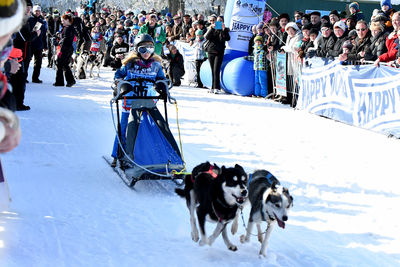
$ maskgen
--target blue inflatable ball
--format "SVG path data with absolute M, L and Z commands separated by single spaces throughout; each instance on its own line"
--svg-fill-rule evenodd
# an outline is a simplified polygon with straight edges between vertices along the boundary
M 210 88 L 212 87 L 212 76 L 210 64 L 208 60 L 207 60 L 203 62 L 200 69 L 200 78 L 202 82 L 205 87 Z
M 224 85 L 226 92 L 234 94 L 244 96 L 249 96 L 254 94 L 254 77 L 253 62 L 244 59 L 244 57 L 240 57 L 232 60 L 225 66 L 224 71 L 222 77 L 222 82 Z

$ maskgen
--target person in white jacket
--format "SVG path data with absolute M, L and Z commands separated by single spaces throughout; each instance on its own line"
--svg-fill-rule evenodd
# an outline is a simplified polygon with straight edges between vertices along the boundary
M 280 48 L 286 52 L 296 52 L 299 50 L 303 36 L 301 31 L 295 22 L 290 22 L 285 26 L 285 30 L 288 34 L 288 35 L 286 42 L 286 44 Z

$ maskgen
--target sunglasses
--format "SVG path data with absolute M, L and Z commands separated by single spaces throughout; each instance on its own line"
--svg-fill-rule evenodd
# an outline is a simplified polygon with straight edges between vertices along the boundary
M 8 43 L 6 45 L 1 52 L 0 59 L 0 61 L 4 61 L 7 60 L 13 48 L 13 43 L 11 39 L 10 39 Z
M 154 46 L 140 46 L 137 51 L 141 54 L 149 53 L 152 54 L 154 53 Z
M 362 28 L 360 29 L 356 29 L 357 32 L 364 31 L 368 30 L 366 29 L 368 28 Z

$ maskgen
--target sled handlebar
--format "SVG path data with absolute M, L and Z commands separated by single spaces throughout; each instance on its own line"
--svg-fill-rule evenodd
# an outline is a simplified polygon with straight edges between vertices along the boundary
M 162 80 L 153 80 L 145 78 L 141 78 L 136 78 L 125 80 L 120 81 L 116 84 L 116 88 L 115 96 L 112 100 L 114 102 L 123 98 L 128 99 L 161 99 L 168 100 L 170 104 L 176 104 L 176 99 L 170 96 L 169 89 L 172 88 L 170 80 L 166 79 Z M 140 94 L 140 92 L 144 92 L 147 87 L 144 83 L 151 83 L 154 85 L 156 90 L 159 94 L 158 96 L 148 96 L 145 94 Z M 124 84 L 128 84 L 133 87 L 131 89 L 122 91 L 120 87 Z M 133 91 L 137 91 L 135 96 L 124 96 Z M 132 86 L 131 81 L 138 83 L 138 85 Z M 157 84 L 163 84 L 162 90 Z

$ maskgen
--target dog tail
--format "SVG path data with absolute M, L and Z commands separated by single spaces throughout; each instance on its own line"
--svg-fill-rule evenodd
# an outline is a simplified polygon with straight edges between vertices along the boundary
M 175 193 L 181 197 L 185 197 L 186 195 L 185 194 L 185 190 L 180 188 L 175 188 Z

